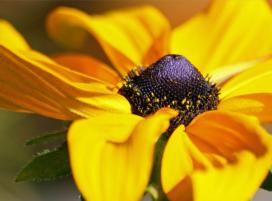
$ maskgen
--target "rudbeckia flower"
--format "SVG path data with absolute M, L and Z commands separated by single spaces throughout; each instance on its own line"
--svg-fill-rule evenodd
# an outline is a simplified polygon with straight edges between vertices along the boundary
M 112 63 L 114 70 L 107 65 L 89 56 L 81 54 L 63 54 L 50 58 L 32 49 L 12 26 L 6 21 L 0 21 L 0 78 L 1 82 L 0 107 L 15 111 L 32 112 L 62 120 L 76 120 L 68 131 L 68 141 L 72 170 L 75 181 L 84 198 L 91 201 L 136 201 L 140 200 L 148 184 L 152 169 L 155 145 L 161 134 L 169 137 L 161 160 L 161 185 L 169 200 L 188 201 L 247 201 L 254 195 L 267 173 L 272 161 L 272 138 L 259 124 L 272 121 L 272 86 L 269 82 L 272 78 L 272 37 L 272 14 L 269 6 L 265 0 L 240 1 L 236 0 L 217 0 L 210 7 L 172 30 L 164 16 L 155 8 L 148 6 L 111 12 L 101 15 L 91 16 L 76 9 L 63 7 L 54 10 L 48 17 L 47 26 L 50 36 L 61 43 L 79 48 L 84 45 L 89 34 L 95 37 Z

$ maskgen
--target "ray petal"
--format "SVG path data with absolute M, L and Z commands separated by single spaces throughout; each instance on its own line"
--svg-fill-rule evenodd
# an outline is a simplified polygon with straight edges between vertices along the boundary
M 272 87 L 271 83 L 272 75 L 272 60 L 270 56 L 270 59 L 267 59 L 257 63 L 257 64 L 233 77 L 224 84 L 221 89 L 221 96 L 220 94 L 221 99 L 225 99 L 237 96 L 250 94 L 261 93 L 272 93 Z
M 0 20 L 0 44 L 10 48 L 25 50 L 29 49 L 29 46 L 25 40 L 21 35 L 8 21 L 1 19 Z
M 155 52 L 164 52 L 160 50 L 165 47 L 164 45 L 160 46 L 156 41 L 169 31 L 169 24 L 162 14 L 155 8 L 150 6 L 149 6 L 140 7 L 117 11 L 107 13 L 103 15 L 94 15 L 92 16 L 73 8 L 63 7 L 58 8 L 49 15 L 47 22 L 48 33 L 56 40 L 66 44 L 68 43 L 73 46 L 79 46 L 84 43 L 87 33 L 92 34 L 100 44 L 116 68 L 121 74 L 125 74 L 133 67 L 141 65 L 147 52 L 152 52 L 152 47 L 154 47 Z
M 218 106 L 218 110 L 229 111 L 255 116 L 263 123 L 265 123 L 272 122 L 272 93 L 255 93 L 257 94 L 252 94 L 237 96 L 224 100 L 221 101 Z
M 158 138 L 169 126 L 169 120 L 177 113 L 167 110 L 162 110 L 145 119 L 139 116 L 130 114 L 125 115 L 109 114 L 83 120 L 76 121 L 71 127 L 68 134 L 68 141 L 71 160 L 71 164 L 74 178 L 79 189 L 87 201 L 95 200 L 96 201 L 118 201 L 122 200 L 131 201 L 139 201 L 143 194 L 148 183 L 153 162 L 153 155 L 156 142 Z
M 206 74 L 221 66 L 225 66 L 248 61 L 268 55 L 272 52 L 272 13 L 271 8 L 266 0 L 252 0 L 248 1 L 232 0 L 213 0 L 211 5 L 208 9 L 197 15 L 178 27 L 173 32 L 171 42 L 171 52 L 181 54 L 186 57 L 201 70 L 203 74 Z
M 53 59 L 58 63 L 62 65 L 70 68 L 70 69 L 81 73 L 97 79 L 102 82 L 105 82 L 107 85 L 114 86 L 120 81 L 120 78 L 117 73 L 113 70 L 107 65 L 99 61 L 94 58 L 84 54 L 74 53 L 66 53 L 64 54 L 58 54 L 53 56 Z
M 9 109 L 17 106 L 16 111 L 30 111 L 54 118 L 70 120 L 106 112 L 121 112 L 130 113 L 130 107 L 125 98 L 113 92 L 104 84 L 95 79 L 72 70 L 56 63 L 54 61 L 42 54 L 31 50 L 23 51 L 16 50 L 12 51 L 0 45 L 0 85 L 0 107 Z
M 236 113 L 214 111 L 201 114 L 186 128 L 186 133 L 179 129 L 174 132 L 168 143 L 163 157 L 162 176 L 162 180 L 164 188 L 168 196 L 171 201 L 219 201 L 217 200 L 226 201 L 232 200 L 239 201 L 246 201 L 250 200 L 264 179 L 271 165 L 272 159 L 272 141 L 271 137 L 260 125 L 256 118 L 250 117 L 246 115 L 240 115 Z

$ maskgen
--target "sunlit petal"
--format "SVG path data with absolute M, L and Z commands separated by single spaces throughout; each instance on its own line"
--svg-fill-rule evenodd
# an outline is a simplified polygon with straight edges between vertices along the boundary
M 15 28 L 7 21 L 0 19 L 0 45 L 3 45 L 10 48 L 25 50 L 29 49 L 29 46 L 25 40 Z
M 260 62 L 262 62 L 269 59 L 269 57 L 264 57 L 256 59 L 249 61 L 243 62 L 231 65 L 223 66 L 216 68 L 208 74 L 210 75 L 211 80 L 219 86 L 221 86 L 227 82 L 230 79 L 242 72 L 256 65 Z
M 59 65 L 44 55 L 30 50 L 26 51 L 12 51 L 0 45 L 0 81 L 1 85 L 0 90 L 0 107 L 9 109 L 15 105 L 18 107 L 18 111 L 29 111 L 41 114 L 47 116 L 60 119 L 72 119 L 94 115 L 105 112 L 123 112 L 130 113 L 130 108 L 129 103 L 121 96 L 114 93 L 103 84 L 96 80 L 77 72 L 63 66 Z
M 153 42 L 147 51 L 143 58 L 142 63 L 144 66 L 148 66 L 153 63 L 155 62 L 162 57 L 169 53 L 169 31 L 167 28 L 160 31 L 162 32 L 157 36 L 155 36 Z
M 220 66 L 230 65 L 255 59 L 266 55 L 272 53 L 272 11 L 266 0 L 252 0 L 248 1 L 232 0 L 214 0 L 210 8 L 197 15 L 188 21 L 176 28 L 173 32 L 171 43 L 171 52 L 181 54 L 186 57 L 201 70 L 204 74 L 209 73 Z
M 243 95 L 234 97 L 221 101 L 218 106 L 218 110 L 231 111 L 255 116 L 262 122 L 272 122 L 272 93 L 268 93 L 262 94 L 263 93 L 259 93 L 255 94 Z
M 186 134 L 180 128 L 174 132 L 167 144 L 163 159 L 162 174 L 162 179 L 164 188 L 168 196 L 171 201 L 219 201 L 227 201 L 231 200 L 240 201 L 248 201 L 254 194 L 265 177 L 271 165 L 272 159 L 272 140 L 270 135 L 263 129 L 255 118 L 235 113 L 231 113 L 211 111 L 198 116 L 186 129 Z
M 72 168 L 74 177 L 77 185 L 86 200 L 105 201 L 119 201 L 123 200 L 130 201 L 139 201 L 144 192 L 148 182 L 153 162 L 153 155 L 155 143 L 160 135 L 166 130 L 169 125 L 169 119 L 177 114 L 168 110 L 162 110 L 155 114 L 145 119 L 135 115 L 121 115 L 107 114 L 85 120 L 80 120 L 75 122 L 70 129 L 68 135 L 68 141 Z
M 70 68 L 75 71 L 82 73 L 91 77 L 95 78 L 104 83 L 111 86 L 115 86 L 120 80 L 120 79 L 117 73 L 108 66 L 92 57 L 82 54 L 74 54 L 70 53 L 72 54 L 60 54 L 53 56 L 53 59 L 58 63 L 62 65 Z
M 112 62 L 123 75 L 136 65 L 141 65 L 146 54 L 151 51 L 150 48 L 154 46 L 154 52 L 164 52 L 160 50 L 165 48 L 164 43 L 162 43 L 162 48 L 157 41 L 155 46 L 153 42 L 159 39 L 162 34 L 167 34 L 169 29 L 168 22 L 158 10 L 149 6 L 144 6 L 133 9 L 123 10 L 112 12 L 102 15 L 91 16 L 74 8 L 61 7 L 52 12 L 48 17 L 47 26 L 50 35 L 58 41 L 67 44 L 80 46 L 84 42 L 87 35 L 86 32 L 92 34 L 98 41 Z
M 258 93 L 272 93 L 272 87 L 271 83 L 272 77 L 272 60 L 270 57 L 270 59 L 259 62 L 254 66 L 235 76 L 224 84 L 221 89 L 221 99 L 229 98 L 231 97 L 249 94 Z

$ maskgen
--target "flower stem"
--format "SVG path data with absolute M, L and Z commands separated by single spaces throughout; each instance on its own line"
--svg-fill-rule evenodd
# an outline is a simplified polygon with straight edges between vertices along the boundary
M 168 200 L 164 192 L 163 191 L 161 181 L 161 163 L 164 150 L 164 149 L 169 138 L 169 136 L 165 134 L 162 134 L 160 138 L 158 140 L 156 144 L 154 158 L 154 162 L 151 176 L 149 186 L 147 187 L 147 191 L 152 197 L 153 201 L 168 201 Z

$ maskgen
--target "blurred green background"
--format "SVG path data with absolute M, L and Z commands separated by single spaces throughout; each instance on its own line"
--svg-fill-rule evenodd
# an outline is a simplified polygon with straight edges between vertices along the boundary
M 11 201 L 74 201 L 78 200 L 78 193 L 71 178 L 56 182 L 34 183 L 15 183 L 14 178 L 16 174 L 37 150 L 37 148 L 23 146 L 26 140 L 36 135 L 40 135 L 45 131 L 58 129 L 63 125 L 59 121 L 32 114 L 22 114 L 0 110 L 0 200 Z M 156 6 L 168 17 L 173 27 L 178 25 L 198 11 L 206 6 L 209 0 L 151 0 L 146 1 L 138 0 L 108 0 L 76 1 L 64 1 L 43 0 L 29 1 L 21 0 L 16 1 L 0 0 L 0 17 L 10 21 L 24 36 L 33 48 L 42 52 L 49 54 L 65 51 L 52 42 L 48 37 L 46 33 L 44 24 L 46 16 L 50 11 L 59 6 L 70 6 L 79 8 L 89 13 L 99 13 L 113 9 L 145 4 L 151 4 Z M 93 45 L 87 52 L 103 60 L 104 56 L 101 50 L 93 39 Z M 255 201 L 269 201 L 272 194 L 265 192 L 258 192 Z

